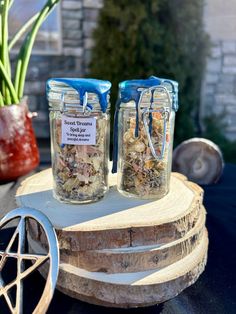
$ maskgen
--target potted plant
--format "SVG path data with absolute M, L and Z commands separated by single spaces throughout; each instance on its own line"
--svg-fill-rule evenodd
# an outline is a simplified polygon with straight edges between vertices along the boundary
M 36 14 L 26 23 L 18 31 L 10 41 L 8 35 L 8 16 L 9 10 L 14 0 L 2 0 L 0 3 L 0 90 L 0 181 L 14 180 L 18 177 L 27 173 L 35 168 L 39 163 L 39 154 L 31 120 L 32 116 L 28 109 L 26 98 L 24 97 L 24 87 L 26 76 L 28 66 L 32 50 L 39 28 L 55 6 L 61 0 L 48 0 L 40 12 Z M 26 35 L 18 54 L 17 59 L 14 78 L 12 76 L 11 65 L 9 53 L 11 49 L 15 44 L 27 31 Z

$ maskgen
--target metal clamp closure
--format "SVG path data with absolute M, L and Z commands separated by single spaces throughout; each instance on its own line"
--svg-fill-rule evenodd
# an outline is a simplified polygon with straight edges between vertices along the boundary
M 142 118 L 147 137 L 150 149 L 154 158 L 158 160 L 162 160 L 164 156 L 166 145 L 167 125 L 167 123 L 169 119 L 170 113 L 169 108 L 163 107 L 164 108 L 154 110 L 152 109 L 146 108 L 143 110 L 142 111 Z M 157 112 L 161 113 L 164 122 L 163 129 L 162 144 L 160 153 L 158 154 L 155 149 L 153 144 L 147 119 L 147 115 L 148 117 L 150 113 L 151 115 L 153 112 Z
M 148 89 L 143 90 L 140 96 L 138 107 L 139 111 L 142 98 L 144 93 L 151 91 L 152 94 L 150 107 L 142 109 L 141 113 L 143 113 L 141 115 L 148 141 L 153 157 L 158 160 L 162 160 L 164 156 L 167 140 L 166 142 L 167 128 L 167 122 L 169 121 L 171 104 L 171 100 L 170 95 L 167 89 L 163 86 L 155 86 Z M 156 113 L 154 112 L 158 112 L 162 115 L 163 123 L 163 127 L 162 144 L 160 153 L 157 153 L 154 147 L 151 136 L 151 132 L 152 128 L 148 123 L 148 117 L 150 125 L 152 122 L 152 113 Z M 154 92 L 158 90 L 165 93 L 167 98 L 167 102 L 168 102 L 167 106 L 162 107 L 159 109 L 153 109 L 153 96 Z
M 62 107 L 62 112 L 66 112 L 65 113 L 72 111 L 75 113 L 82 113 L 85 115 L 89 115 L 93 109 L 91 105 L 88 104 L 88 94 L 86 91 L 85 94 L 84 93 L 82 104 L 77 102 L 75 103 L 66 103 L 65 100 L 65 93 L 62 93 L 61 99 Z

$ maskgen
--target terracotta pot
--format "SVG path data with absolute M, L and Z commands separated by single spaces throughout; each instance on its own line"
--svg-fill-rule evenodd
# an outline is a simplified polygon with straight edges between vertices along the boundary
M 26 174 L 38 166 L 39 162 L 39 153 L 32 125 L 32 114 L 29 112 L 26 99 L 23 99 L 20 104 L 7 106 L 0 108 L 0 181 L 7 181 L 14 180 L 21 176 Z

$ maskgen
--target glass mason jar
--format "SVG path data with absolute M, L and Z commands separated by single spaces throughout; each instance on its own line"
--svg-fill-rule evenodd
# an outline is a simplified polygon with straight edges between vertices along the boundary
M 108 174 L 109 152 L 110 130 L 110 110 L 109 95 L 111 83 L 107 81 L 103 81 L 92 79 L 52 79 L 47 82 L 47 95 L 49 103 L 50 115 L 51 149 L 53 180 L 54 186 L 53 193 L 55 198 L 61 202 L 74 203 L 84 203 L 93 202 L 101 199 L 108 190 Z
M 116 172 L 116 164 L 117 162 L 118 182 L 117 186 L 120 193 L 129 197 L 135 197 L 145 199 L 157 199 L 161 198 L 167 194 L 169 190 L 170 177 L 172 161 L 173 139 L 174 131 L 175 113 L 178 107 L 178 83 L 173 81 L 151 77 L 146 80 L 137 80 L 125 81 L 120 83 L 119 97 L 116 110 L 115 121 L 114 144 L 115 142 L 113 172 Z

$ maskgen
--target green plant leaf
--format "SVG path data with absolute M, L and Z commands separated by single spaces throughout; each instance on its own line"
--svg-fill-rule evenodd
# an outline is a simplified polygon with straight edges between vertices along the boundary
M 40 13 L 37 13 L 29 19 L 19 30 L 14 36 L 9 43 L 8 47 L 9 51 L 12 49 L 12 48 L 16 43 L 30 27 L 35 21 L 38 18 L 39 14 Z
M 55 6 L 60 0 L 49 0 L 40 12 L 39 15 L 34 23 L 32 28 L 26 37 L 22 46 L 19 53 L 18 58 L 17 64 L 16 73 L 15 86 L 19 99 L 21 99 L 23 95 L 26 74 L 30 58 L 33 46 L 39 29 L 45 19 L 50 13 Z M 22 63 L 20 66 L 18 63 Z
M 0 61 L 0 71 L 4 80 L 5 83 L 9 90 L 9 92 L 11 96 L 13 103 L 17 104 L 19 101 L 19 100 L 17 96 L 16 92 L 9 76 L 1 60 Z M 11 102 L 9 103 L 5 103 L 7 104 L 11 104 Z
M 9 0 L 5 0 L 2 4 L 1 11 L 2 22 L 1 29 L 2 34 L 1 35 L 2 44 L 1 45 L 1 57 L 2 63 L 5 68 L 6 73 L 11 77 L 11 69 L 9 57 L 8 46 L 8 18 L 9 4 Z M 11 96 L 4 78 L 3 77 L 2 86 L 2 91 L 5 98 L 5 100 L 7 104 L 11 103 Z
M 2 46 L 2 33 L 0 30 L 0 50 Z M 2 17 L 0 14 L 0 29 L 2 29 Z M 1 11 L 0 13 L 1 15 Z
M 10 9 L 12 5 L 13 5 L 14 1 L 15 0 L 11 0 L 9 6 Z
M 3 107 L 4 105 L 4 101 L 1 91 L 0 93 L 0 107 Z

